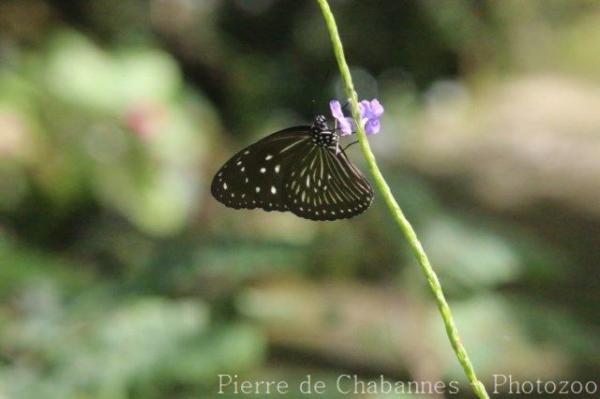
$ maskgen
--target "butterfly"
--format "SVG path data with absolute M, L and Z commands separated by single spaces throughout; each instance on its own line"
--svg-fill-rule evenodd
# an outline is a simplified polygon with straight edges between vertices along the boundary
M 260 208 L 266 211 L 290 211 L 300 217 L 313 220 L 333 220 L 353 217 L 365 211 L 371 205 L 374 195 L 372 187 L 363 175 L 349 159 L 344 151 L 339 149 L 339 129 L 330 129 L 324 115 L 317 115 L 311 125 L 291 127 L 274 133 L 243 149 L 226 162 L 216 174 L 211 185 L 211 193 L 218 201 L 231 208 L 240 209 L 251 209 Z

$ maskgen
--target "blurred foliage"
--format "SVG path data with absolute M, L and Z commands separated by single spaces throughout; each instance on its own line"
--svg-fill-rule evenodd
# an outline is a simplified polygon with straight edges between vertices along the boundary
M 383 373 L 388 380 L 462 380 L 423 278 L 379 198 L 363 217 L 332 223 L 314 223 L 285 214 L 226 210 L 208 195 L 208 186 L 217 166 L 238 148 L 270 132 L 308 120 L 343 92 L 321 18 L 313 1 L 269 0 L 142 0 L 71 2 L 59 0 L 0 1 L 0 398 L 152 398 L 237 397 L 217 394 L 218 373 L 236 374 L 245 379 L 285 379 L 293 386 L 310 374 L 334 386 L 338 373 L 357 373 L 364 381 Z M 600 223 L 597 185 L 600 168 L 599 72 L 600 4 L 595 0 L 459 1 L 331 0 L 361 98 L 380 97 L 386 107 L 383 132 L 371 140 L 395 194 L 418 231 L 447 292 L 464 339 L 484 383 L 494 374 L 511 373 L 515 379 L 594 379 L 600 370 L 599 298 Z M 352 148 L 351 157 L 362 166 L 359 150 Z M 324 397 L 345 396 L 330 389 Z M 469 397 L 467 388 L 456 397 Z

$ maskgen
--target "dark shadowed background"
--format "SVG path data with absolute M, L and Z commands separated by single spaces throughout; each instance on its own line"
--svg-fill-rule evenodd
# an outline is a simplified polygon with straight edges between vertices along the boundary
M 215 171 L 237 150 L 275 130 L 310 121 L 333 98 L 344 97 L 325 27 L 314 0 L 105 0 L 83 1 L 5 0 L 0 2 L 0 399 L 86 399 L 242 397 L 231 392 L 218 396 L 218 374 L 237 374 L 240 380 L 287 380 L 292 387 L 288 398 L 304 397 L 294 389 L 308 373 L 329 387 L 321 397 L 411 397 L 377 392 L 346 396 L 335 388 L 339 374 L 354 374 L 365 381 L 382 375 L 391 382 L 459 380 L 461 392 L 412 397 L 473 397 L 448 343 L 430 292 L 402 237 L 378 195 L 370 211 L 351 220 L 316 223 L 289 214 L 229 210 L 211 198 L 208 187 Z M 482 380 L 493 390 L 493 374 L 509 374 L 517 381 L 554 380 L 596 381 L 600 392 L 599 276 L 600 242 L 600 2 L 591 0 L 460 0 L 382 1 L 331 0 L 360 98 L 380 98 L 386 109 L 381 133 L 369 138 L 385 176 L 423 241 L 444 286 L 465 343 Z M 359 148 L 354 146 L 349 156 L 366 172 Z M 506 385 L 496 397 L 509 397 Z M 254 398 L 278 397 L 259 393 Z

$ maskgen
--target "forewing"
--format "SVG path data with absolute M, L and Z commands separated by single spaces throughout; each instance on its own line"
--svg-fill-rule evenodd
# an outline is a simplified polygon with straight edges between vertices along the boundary
M 287 175 L 284 185 L 285 200 L 290 210 L 298 216 L 314 220 L 333 220 L 353 217 L 365 211 L 371 205 L 373 198 L 373 191 L 371 185 L 357 168 L 353 165 L 344 152 L 337 154 L 334 148 L 323 148 L 319 147 L 305 153 L 304 157 L 295 160 L 293 171 Z
M 298 153 L 299 147 L 310 141 L 309 126 L 299 126 L 283 130 L 266 137 L 235 154 L 217 173 L 213 179 L 211 186 L 211 193 L 218 201 L 229 207 L 237 209 L 248 209 L 261 208 L 267 211 L 275 210 L 282 211 L 288 210 L 283 195 L 283 177 L 289 170 L 293 159 Z

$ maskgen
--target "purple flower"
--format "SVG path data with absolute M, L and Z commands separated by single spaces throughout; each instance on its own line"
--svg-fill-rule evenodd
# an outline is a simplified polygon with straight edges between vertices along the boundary
M 359 107 L 361 115 L 361 122 L 365 128 L 365 132 L 369 135 L 378 133 L 380 129 L 380 122 L 379 118 L 383 115 L 384 111 L 383 107 L 377 99 L 374 99 L 369 102 L 368 100 L 364 100 L 359 103 Z
M 378 133 L 380 129 L 380 123 L 379 119 L 384 112 L 384 108 L 376 98 L 370 101 L 364 100 L 359 103 L 359 109 L 361 118 L 361 122 L 367 134 L 369 135 Z M 342 112 L 340 103 L 336 99 L 329 102 L 332 116 L 337 120 L 343 136 L 352 134 L 355 130 L 355 125 L 353 119 L 349 117 L 345 117 Z
M 331 100 L 329 104 L 332 116 L 338 121 L 339 127 L 342 133 L 342 136 L 352 134 L 354 130 L 354 122 L 352 118 L 344 116 L 342 111 L 340 102 L 336 100 Z

